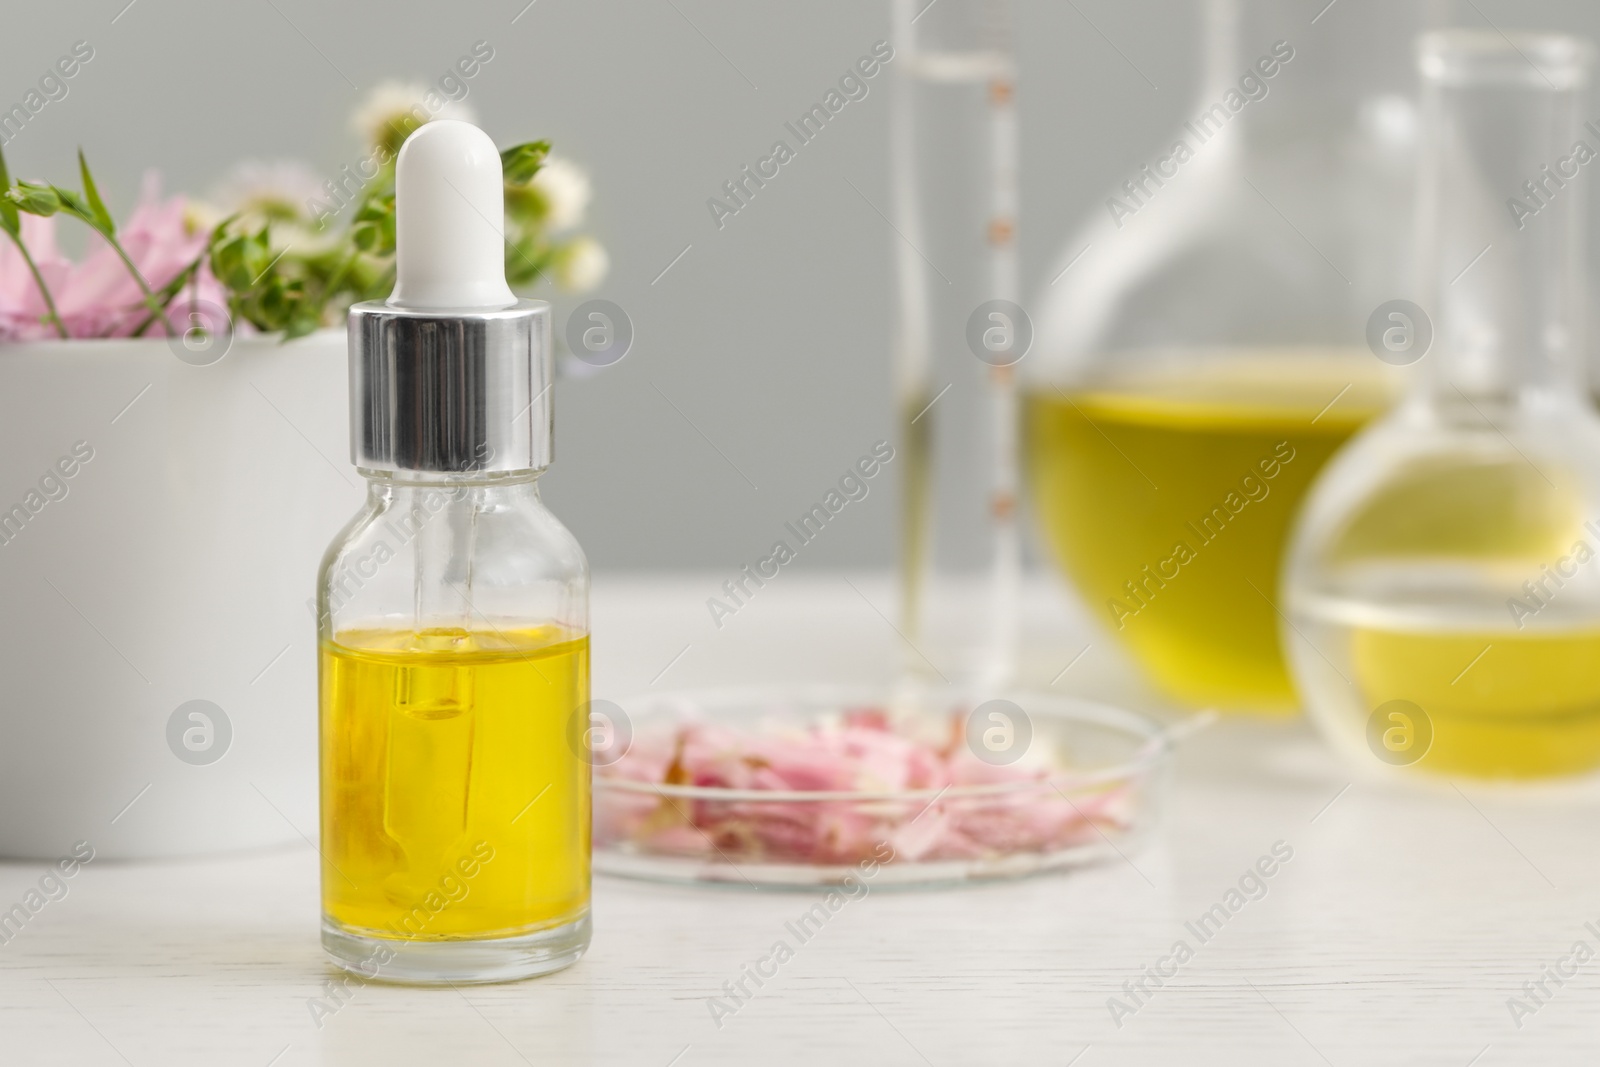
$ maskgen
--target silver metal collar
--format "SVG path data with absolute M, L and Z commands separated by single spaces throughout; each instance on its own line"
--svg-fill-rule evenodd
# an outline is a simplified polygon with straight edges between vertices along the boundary
M 505 309 L 452 311 L 402 309 L 371 300 L 351 307 L 348 318 L 352 461 L 359 467 L 376 470 L 472 473 L 541 470 L 550 464 L 553 450 L 551 387 L 553 379 L 550 306 L 546 302 L 523 300 Z

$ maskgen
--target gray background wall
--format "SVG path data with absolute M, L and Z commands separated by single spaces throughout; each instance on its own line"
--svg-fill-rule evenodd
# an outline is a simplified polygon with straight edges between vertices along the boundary
M 360 157 L 347 119 L 367 88 L 388 77 L 433 80 L 480 38 L 491 43 L 496 57 L 471 84 L 470 105 L 501 144 L 542 135 L 589 170 L 596 189 L 591 226 L 612 254 L 613 272 L 598 294 L 629 310 L 638 338 L 624 363 L 558 389 L 559 462 L 548 478 L 548 498 L 603 568 L 739 566 L 770 541 L 774 530 L 819 495 L 872 440 L 892 435 L 887 357 L 892 233 L 849 183 L 886 208 L 888 97 L 883 80 L 719 233 L 704 205 L 722 182 L 754 159 L 875 40 L 889 36 L 886 5 L 870 0 L 540 0 L 356 3 L 309 0 L 99 0 L 44 5 L 8 0 L 7 30 L 0 38 L 0 101 L 10 105 L 77 39 L 93 43 L 95 60 L 5 149 L 14 174 L 71 182 L 76 147 L 88 151 L 114 210 L 127 211 L 146 167 L 160 167 L 168 189 L 204 193 L 241 158 L 302 158 L 324 174 Z M 1196 83 L 1199 0 L 1018 0 L 1025 291 L 1032 291 L 1070 230 L 1187 112 Z M 806 553 L 801 566 L 883 566 L 892 558 L 895 510 L 886 492 Z M 1460 19 L 1600 33 L 1600 5 L 1584 0 L 1478 0 Z M 655 284 L 651 282 L 688 245 L 688 253 Z M 1130 64 L 1157 74 L 1154 89 Z

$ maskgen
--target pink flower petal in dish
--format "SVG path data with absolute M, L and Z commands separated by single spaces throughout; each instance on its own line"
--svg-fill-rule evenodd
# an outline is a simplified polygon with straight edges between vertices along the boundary
M 883 708 L 856 707 L 838 717 L 796 726 L 793 719 L 775 719 L 747 731 L 699 721 L 683 722 L 671 736 L 643 736 L 617 764 L 597 771 L 602 777 L 755 793 L 818 793 L 817 800 L 701 797 L 669 800 L 650 808 L 630 804 L 602 830 L 597 818 L 597 841 L 631 841 L 639 848 L 703 854 L 710 861 L 850 865 L 878 858 L 886 846 L 898 862 L 974 861 L 1022 853 L 1046 854 L 1086 843 L 1131 825 L 1131 786 L 1120 782 L 1064 795 L 1049 782 L 1060 769 L 1036 761 L 997 766 L 977 759 L 963 743 L 961 716 L 946 725 L 898 722 Z M 838 794 L 881 794 L 881 798 L 828 799 Z M 929 790 L 926 798 L 900 799 L 897 794 Z

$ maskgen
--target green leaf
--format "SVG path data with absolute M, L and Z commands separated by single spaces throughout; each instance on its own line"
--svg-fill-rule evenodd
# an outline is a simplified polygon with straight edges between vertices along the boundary
M 319 321 L 313 316 L 297 315 L 291 318 L 285 329 L 284 342 L 313 333 L 319 328 Z
M 298 280 L 287 281 L 280 278 L 269 278 L 264 289 L 260 305 L 262 309 L 275 323 L 274 328 L 283 328 L 304 297 L 304 284 Z
M 512 286 L 530 286 L 544 275 L 550 264 L 551 256 L 548 247 L 526 237 L 506 241 L 505 268 L 507 283 Z
M 208 237 L 207 248 L 214 248 L 225 238 L 229 227 L 240 217 L 237 212 L 221 220 L 213 229 Z
M 501 158 L 505 182 L 512 184 L 523 184 L 529 181 L 543 165 L 550 150 L 549 141 L 534 141 L 513 146 L 502 151 Z
M 81 147 L 78 154 L 80 171 L 88 206 L 94 222 L 100 231 L 108 236 L 115 234 L 115 222 L 101 198 L 88 166 Z
M 48 187 L 58 205 L 58 210 L 78 219 L 109 238 L 114 233 L 103 229 L 100 221 L 82 197 L 74 191 L 52 185 Z
M 352 220 L 350 234 L 353 243 L 359 250 L 375 256 L 388 256 L 395 253 L 395 219 L 394 200 L 392 192 L 385 195 L 370 197 L 362 203 Z
M 0 227 L 14 238 L 20 238 L 20 221 L 17 206 L 8 199 L 0 196 Z M 3 151 L 0 151 L 0 194 L 10 190 L 12 183 L 4 157 Z
M 235 237 L 224 242 L 213 248 L 211 254 L 211 270 L 230 291 L 237 291 L 242 287 L 237 283 L 242 271 L 241 263 L 243 255 L 241 247 L 244 237 Z
M 378 224 L 369 222 L 361 222 L 351 228 L 351 238 L 356 247 L 364 251 L 372 251 L 377 245 L 381 237 Z
M 508 183 L 505 188 L 504 204 L 507 220 L 524 226 L 535 227 L 540 225 L 548 210 L 548 202 L 545 194 L 530 184 L 516 185 Z
M 263 228 L 254 234 L 243 234 L 231 237 L 214 246 L 211 255 L 212 273 L 231 291 L 243 293 L 255 288 L 273 264 L 268 228 Z

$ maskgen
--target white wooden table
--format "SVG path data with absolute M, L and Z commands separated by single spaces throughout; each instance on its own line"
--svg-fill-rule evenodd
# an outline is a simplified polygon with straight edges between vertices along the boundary
M 670 887 L 597 879 L 594 947 L 575 968 L 537 981 L 456 991 L 363 986 L 318 1026 L 309 1007 L 331 975 L 317 945 L 317 859 L 309 847 L 204 861 L 89 865 L 0 952 L 0 1064 L 287 1067 L 316 1064 L 788 1064 L 1436 1064 L 1445 1067 L 1597 1062 L 1600 1048 L 1600 958 L 1579 966 L 1515 1024 L 1507 1002 L 1583 943 L 1600 950 L 1599 854 L 1595 803 L 1387 790 L 1352 778 L 1304 725 L 1226 721 L 1185 744 L 1166 828 L 1157 842 L 1131 859 L 1067 875 L 959 890 L 875 892 L 846 906 L 719 1029 L 706 1003 L 773 943 L 816 894 Z M 596 695 L 621 696 L 655 682 L 660 687 L 777 679 L 873 680 L 884 676 L 899 638 L 842 578 L 787 575 L 717 632 L 703 604 L 726 575 L 696 578 L 599 581 L 596 593 Z M 1075 623 L 1043 579 L 1030 602 L 1027 672 L 1043 684 L 1089 641 L 1093 647 L 1055 688 L 1143 700 L 1116 651 Z M 1294 850 L 1265 888 L 1203 944 L 1188 928 L 1279 840 Z M 1181 938 L 1195 951 L 1132 1012 L 1114 1021 L 1107 1000 L 1161 961 Z M 0 908 L 38 884 L 42 864 L 0 865 Z M 888 611 L 888 584 L 857 574 L 860 592 Z

